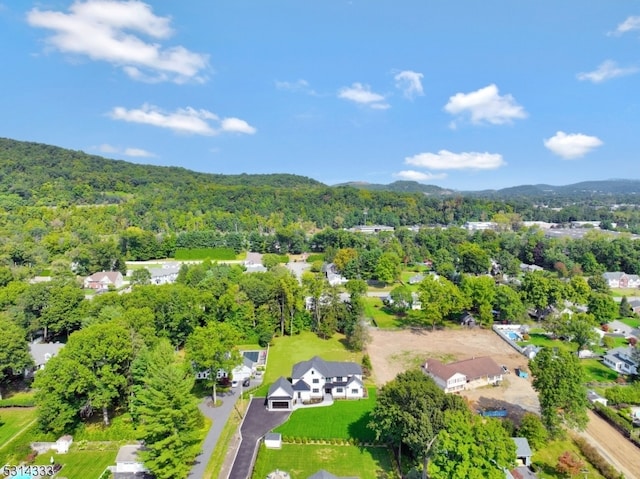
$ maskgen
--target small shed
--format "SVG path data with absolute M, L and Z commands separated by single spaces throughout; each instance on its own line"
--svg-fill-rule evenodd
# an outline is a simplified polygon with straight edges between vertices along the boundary
M 592 390 L 587 391 L 587 399 L 592 403 L 599 403 L 605 406 L 607 406 L 608 402 L 608 400 Z
M 516 446 L 516 460 L 520 462 L 525 466 L 531 466 L 531 459 L 533 454 L 528 442 L 528 440 L 524 437 L 511 437 Z
M 273 449 L 280 449 L 282 446 L 282 439 L 280 433 L 276 433 L 270 432 L 272 433 L 267 433 L 264 437 L 264 443 L 266 448 Z
M 64 435 L 57 440 L 51 448 L 55 450 L 60 454 L 64 454 L 68 452 L 70 447 L 73 442 L 73 437 L 70 435 Z

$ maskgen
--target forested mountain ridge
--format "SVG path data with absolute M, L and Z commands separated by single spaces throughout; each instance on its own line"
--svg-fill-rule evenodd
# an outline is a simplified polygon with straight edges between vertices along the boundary
M 389 184 L 378 184 L 363 182 L 351 182 L 334 185 L 335 187 L 347 186 L 359 189 L 375 191 L 384 191 L 408 193 L 422 193 L 428 195 L 449 195 L 458 194 L 455 191 L 439 187 L 435 185 L 428 185 L 412 181 L 396 181 Z
M 137 164 L 119 160 L 108 159 L 95 155 L 44 144 L 0 138 L 0 193 L 16 194 L 28 202 L 35 195 L 42 199 L 41 191 L 47 196 L 53 194 L 59 197 L 52 200 L 84 203 L 109 203 L 120 202 L 119 194 L 130 194 L 150 186 L 157 188 L 181 189 L 211 185 L 230 186 L 268 186 L 276 188 L 305 188 L 325 185 L 310 178 L 289 174 L 247 174 L 229 175 L 194 172 L 184 168 Z

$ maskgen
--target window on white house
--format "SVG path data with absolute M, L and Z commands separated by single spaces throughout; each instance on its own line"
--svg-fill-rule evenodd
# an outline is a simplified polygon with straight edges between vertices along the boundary
M 336 382 L 342 382 L 343 380 L 343 378 L 341 377 L 336 377 Z
M 319 393 L 319 389 L 317 388 L 315 388 L 311 390 L 313 391 L 311 392 L 315 393 Z
M 355 388 L 351 390 L 352 394 L 359 394 L 359 389 Z
M 339 393 L 343 393 L 343 388 L 336 388 L 336 392 Z
M 319 379 L 315 378 L 314 380 L 313 378 L 313 384 L 317 384 L 319 383 Z

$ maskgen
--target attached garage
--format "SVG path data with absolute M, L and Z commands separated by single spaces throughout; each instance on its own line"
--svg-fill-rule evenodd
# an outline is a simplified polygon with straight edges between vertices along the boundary
M 267 397 L 267 409 L 272 410 L 291 410 L 294 403 L 294 392 L 291 383 L 283 377 L 281 377 L 270 386 Z

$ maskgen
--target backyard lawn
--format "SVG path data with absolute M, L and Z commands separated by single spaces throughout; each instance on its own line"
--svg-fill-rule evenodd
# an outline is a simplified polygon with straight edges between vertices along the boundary
M 617 379 L 618 375 L 616 372 L 609 368 L 600 361 L 596 359 L 584 359 L 580 361 L 585 373 L 587 383 L 588 382 L 606 383 L 613 382 Z
M 252 476 L 255 479 L 263 479 L 271 472 L 277 469 L 288 472 L 292 479 L 304 479 L 322 469 L 340 477 L 358 477 L 362 479 L 380 479 L 397 477 L 394 471 L 389 450 L 385 447 L 364 447 L 337 445 L 283 444 L 281 449 L 267 449 L 261 445 Z
M 366 318 L 373 318 L 377 326 L 382 329 L 393 329 L 403 327 L 403 319 L 392 313 L 387 310 L 379 297 L 366 297 L 364 300 L 364 313 Z
M 576 445 L 570 440 L 552 441 L 547 443 L 544 449 L 535 452 L 532 459 L 533 464 L 538 467 L 538 477 L 541 479 L 561 479 L 568 476 L 558 474 L 555 470 L 559 456 L 567 451 L 577 454 L 584 463 L 586 468 L 589 472 L 587 477 L 590 479 L 603 479 L 601 475 L 592 467 L 580 453 Z
M 290 378 L 292 371 L 292 367 L 296 363 L 310 359 L 316 355 L 326 360 L 337 361 L 352 361 L 360 364 L 362 357 L 362 353 L 348 350 L 344 343 L 344 335 L 336 334 L 331 338 L 326 340 L 320 338 L 314 333 L 306 331 L 298 335 L 275 338 L 269 351 L 263 385 L 253 392 L 256 397 L 266 396 L 269 386 L 281 376 Z
M 282 434 L 284 440 L 290 440 L 294 438 L 325 439 L 347 439 L 352 438 L 367 442 L 375 441 L 375 434 L 367 426 L 370 420 L 370 413 L 375 406 L 376 398 L 376 388 L 368 388 L 369 397 L 361 400 L 337 400 L 332 406 L 307 408 L 299 409 L 293 412 L 287 422 L 273 430 Z
M 69 479 L 98 479 L 107 466 L 114 465 L 117 453 L 120 446 L 118 443 L 103 443 L 101 450 L 80 450 L 73 445 L 69 453 L 59 455 L 55 453 L 48 453 L 37 456 L 34 464 L 41 465 L 46 465 L 50 464 L 50 458 L 53 457 L 55 462 L 64 465 L 59 474 Z
M 545 334 L 536 332 L 531 332 L 529 335 L 530 340 L 524 341 L 518 341 L 517 344 L 522 347 L 526 346 L 531 344 L 537 346 L 551 348 L 556 348 L 572 352 L 576 352 L 577 344 L 557 339 L 552 339 Z
M 6 444 L 8 440 L 12 438 L 36 418 L 36 408 L 2 408 L 0 411 L 0 449 Z

